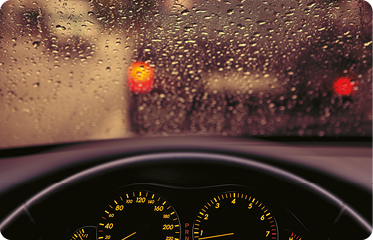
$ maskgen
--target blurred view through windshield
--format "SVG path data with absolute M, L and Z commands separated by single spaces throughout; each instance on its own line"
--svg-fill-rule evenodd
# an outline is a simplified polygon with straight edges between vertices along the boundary
M 0 148 L 54 143 L 142 136 L 193 134 L 235 136 L 372 136 L 372 8 L 367 2 L 358 0 L 301 0 L 297 1 L 279 0 L 93 0 L 8 0 L 0 10 Z

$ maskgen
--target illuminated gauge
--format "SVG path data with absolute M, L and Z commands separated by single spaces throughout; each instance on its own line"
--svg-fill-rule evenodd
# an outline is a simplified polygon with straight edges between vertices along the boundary
M 263 240 L 278 239 L 278 229 L 276 221 L 273 215 L 267 206 L 253 195 L 236 192 L 226 192 L 215 197 L 206 203 L 199 211 L 196 217 L 193 228 L 193 235 L 195 240 L 201 240 L 217 238 L 221 238 L 222 240 L 247 239 Z
M 74 232 L 71 237 L 70 240 L 96 240 L 96 227 L 92 226 L 87 226 L 79 229 Z
M 288 230 L 282 230 L 281 233 L 281 240 L 302 240 L 303 238 L 296 234 L 292 231 Z
M 97 229 L 97 236 L 98 240 L 127 240 L 143 239 L 166 240 L 180 240 L 180 224 L 178 216 L 175 210 L 169 202 L 162 197 L 150 191 L 132 191 L 125 193 L 111 201 L 106 207 L 99 221 Z

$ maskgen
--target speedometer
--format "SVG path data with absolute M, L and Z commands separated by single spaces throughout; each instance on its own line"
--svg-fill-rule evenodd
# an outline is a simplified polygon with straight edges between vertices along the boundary
M 157 194 L 149 191 L 131 191 L 123 194 L 112 200 L 106 207 L 99 221 L 97 229 L 97 236 L 98 240 L 126 240 L 143 239 L 166 240 L 180 240 L 180 224 L 178 216 L 175 210 L 169 202 Z
M 209 200 L 198 212 L 194 223 L 193 230 L 194 240 L 216 239 L 233 240 L 239 239 L 274 240 L 278 240 L 278 230 L 276 221 L 273 215 L 267 206 L 259 199 L 252 195 L 238 192 L 225 192 Z

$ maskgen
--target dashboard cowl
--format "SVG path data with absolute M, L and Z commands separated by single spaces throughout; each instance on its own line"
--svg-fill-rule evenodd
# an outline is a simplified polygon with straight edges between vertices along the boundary
M 345 229 L 345 212 L 342 208 L 344 201 L 355 203 L 349 199 L 341 199 L 333 194 L 341 195 L 345 192 L 352 194 L 351 199 L 357 198 L 362 204 L 353 204 L 354 208 L 359 207 L 363 208 L 367 206 L 365 202 L 371 202 L 371 193 L 360 184 L 356 189 L 348 186 L 356 184 L 361 180 L 351 183 L 333 174 L 326 174 L 328 167 L 320 168 L 317 163 L 304 163 L 300 155 L 311 156 L 315 150 L 323 150 L 318 155 L 327 153 L 329 159 L 338 147 L 331 146 L 331 152 L 327 151 L 328 147 L 324 145 L 303 146 L 251 140 L 218 138 L 156 138 L 101 141 L 97 142 L 58 147 L 45 152 L 23 157 L 14 157 L 0 160 L 0 166 L 15 165 L 21 162 L 25 164 L 16 169 L 11 168 L 7 175 L 19 171 L 28 173 L 21 176 L 26 179 L 18 179 L 20 187 L 9 188 L 0 195 L 0 201 L 4 204 L 16 204 L 9 200 L 14 193 L 28 186 L 34 193 L 23 199 L 27 206 L 27 210 L 23 204 L 19 213 L 24 216 L 12 221 L 10 225 L 1 223 L 0 228 L 15 236 L 9 239 L 18 239 L 17 232 L 9 229 L 20 229 L 24 225 L 28 225 L 35 230 L 35 223 L 40 228 L 44 223 L 48 225 L 48 219 L 39 214 L 48 203 L 48 198 L 55 198 L 54 193 L 63 194 L 70 189 L 63 184 L 63 188 L 52 189 L 62 183 L 73 183 L 78 182 L 89 185 L 90 181 L 97 181 L 104 176 L 110 176 L 106 179 L 113 179 L 117 176 L 126 176 L 124 184 L 139 182 L 139 176 L 143 177 L 140 182 L 151 182 L 182 186 L 195 186 L 204 181 L 206 185 L 223 184 L 221 177 L 223 172 L 229 170 L 231 177 L 225 180 L 231 183 L 245 184 L 250 183 L 249 176 L 253 182 L 262 183 L 269 187 L 273 195 L 282 198 L 280 202 L 290 205 L 291 211 L 308 227 L 315 237 L 322 237 Z M 353 208 L 348 208 L 355 214 L 346 214 L 353 219 L 352 224 L 358 225 L 356 229 L 364 235 L 371 232 L 370 224 Z M 346 167 L 353 167 L 342 158 L 340 171 L 345 171 Z M 28 222 L 24 220 L 28 209 L 34 221 Z M 365 146 L 361 157 L 370 158 L 364 155 L 371 147 Z M 94 189 L 105 189 L 99 185 L 90 184 Z M 282 176 L 280 181 L 278 171 L 286 173 L 287 177 Z M 315 216 L 316 212 L 322 218 L 316 219 L 306 216 Z M 166 173 L 171 171 L 175 172 L 168 179 Z M 293 193 L 297 193 L 298 199 L 291 199 Z M 2 186 L 6 188 L 7 181 L 1 181 Z M 316 203 L 306 199 L 317 199 Z M 84 175 L 87 171 L 95 174 Z M 288 178 L 295 175 L 296 180 Z M 204 177 L 199 177 L 205 173 L 209 174 Z M 315 191 L 314 187 L 323 191 Z M 319 222 L 313 227 L 315 220 Z M 343 186 L 344 191 L 338 192 Z M 273 173 L 270 169 L 277 169 Z M 320 230 L 315 226 L 322 226 Z M 315 159 L 318 154 L 312 155 Z M 324 165 L 330 164 L 325 161 Z

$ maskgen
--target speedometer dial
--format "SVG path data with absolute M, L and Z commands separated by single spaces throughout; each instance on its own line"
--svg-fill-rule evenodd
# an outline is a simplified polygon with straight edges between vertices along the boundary
M 220 240 L 251 239 L 261 240 L 278 239 L 278 230 L 276 221 L 273 215 L 265 204 L 254 196 L 248 194 L 236 192 L 226 192 L 215 197 L 209 201 L 201 208 L 196 217 L 193 228 L 194 239 L 197 240 L 213 239 Z
M 131 191 L 123 194 L 112 200 L 106 207 L 98 223 L 97 234 L 98 240 L 127 240 L 143 239 L 166 240 L 180 240 L 180 224 L 179 219 L 175 210 L 169 202 L 157 194 L 149 191 Z

